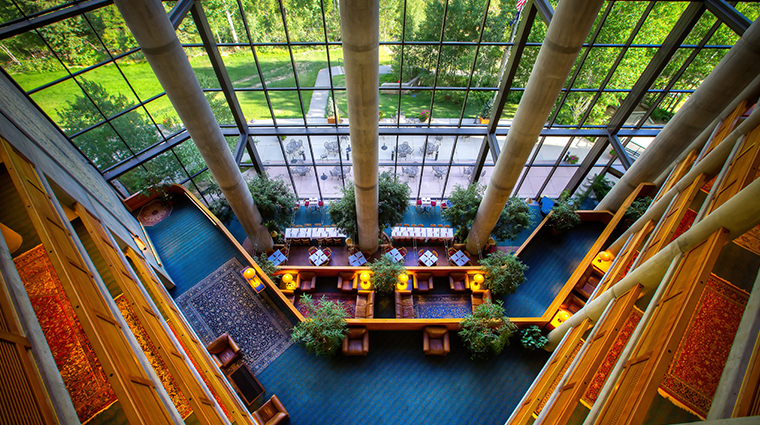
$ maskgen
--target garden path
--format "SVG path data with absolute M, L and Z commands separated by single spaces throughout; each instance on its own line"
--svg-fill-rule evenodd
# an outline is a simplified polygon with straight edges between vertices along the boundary
M 324 118 L 325 110 L 329 94 L 329 90 L 313 90 L 309 108 L 307 115 L 307 118 Z M 330 74 L 327 67 L 323 69 L 319 70 L 317 78 L 315 82 L 315 87 L 330 87 Z M 336 66 L 331 69 L 332 75 L 344 75 L 346 70 L 341 66 Z M 391 66 L 385 65 L 381 65 L 379 68 L 379 74 L 387 74 L 392 72 Z

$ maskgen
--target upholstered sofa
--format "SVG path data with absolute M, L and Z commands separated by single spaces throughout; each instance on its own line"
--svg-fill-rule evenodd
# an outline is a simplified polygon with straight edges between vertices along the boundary
M 226 368 L 236 360 L 242 357 L 242 353 L 239 347 L 227 333 L 224 333 L 208 345 L 207 349 L 219 368 Z
M 411 291 L 395 291 L 395 308 L 396 318 L 414 318 L 414 308 L 412 295 Z
M 450 351 L 450 339 L 448 329 L 442 326 L 428 326 L 423 329 L 423 350 L 426 355 L 433 355 L 446 356 Z
M 297 287 L 301 290 L 305 292 L 309 292 L 314 290 L 316 286 L 316 274 L 313 272 L 299 272 L 297 275 Z
M 275 394 L 273 395 L 267 402 L 262 405 L 262 407 L 253 412 L 253 416 L 260 424 L 267 425 L 274 425 L 282 422 L 290 416 Z
M 344 338 L 342 348 L 343 353 L 348 356 L 366 356 L 368 352 L 369 348 L 368 330 L 363 327 L 358 327 L 354 328 L 349 328 L 349 333 Z

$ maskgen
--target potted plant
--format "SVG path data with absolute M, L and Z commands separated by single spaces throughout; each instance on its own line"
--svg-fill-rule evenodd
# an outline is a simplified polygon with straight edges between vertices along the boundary
M 568 152 L 567 152 L 564 158 L 564 161 L 570 164 L 577 164 L 579 160 L 579 158 L 577 155 L 571 154 Z
M 483 103 L 479 117 L 479 122 L 482 124 L 488 124 L 490 121 L 490 117 L 492 112 L 493 106 L 493 98 L 490 98 Z
M 281 275 L 276 274 L 279 268 L 272 263 L 268 258 L 267 254 L 262 252 L 255 260 L 264 273 L 264 274 L 268 276 L 273 283 L 278 284 L 281 277 Z
M 636 198 L 627 209 L 623 217 L 623 221 L 622 226 L 626 229 L 634 223 L 645 213 L 652 201 L 651 197 L 647 196 L 642 198 Z
M 274 178 L 270 179 L 259 176 L 256 176 L 247 183 L 254 202 L 262 217 L 262 222 L 270 232 L 274 231 L 281 235 L 284 231 L 284 229 L 292 225 L 292 209 L 296 202 L 296 198 L 289 186 L 280 178 Z
M 339 350 L 344 337 L 348 332 L 346 319 L 348 315 L 340 302 L 327 301 L 323 295 L 318 304 L 314 302 L 309 294 L 303 294 L 299 301 L 306 306 L 306 319 L 295 325 L 290 338 L 295 342 L 301 344 L 318 356 L 332 356 Z
M 325 109 L 325 116 L 329 124 L 335 124 L 339 120 L 339 116 L 336 112 L 336 108 L 334 103 L 334 99 L 330 96 L 327 100 L 327 103 Z
M 401 181 L 393 174 L 383 172 L 379 177 L 378 183 L 379 187 L 378 219 L 379 225 L 378 232 L 382 229 L 390 227 L 403 220 L 403 215 L 408 205 L 410 190 L 409 186 Z M 347 185 L 342 188 L 342 198 L 331 203 L 328 212 L 331 221 L 336 227 L 354 242 L 358 241 L 358 230 L 355 191 L 354 185 Z
M 406 269 L 403 264 L 392 260 L 384 255 L 369 265 L 372 272 L 370 280 L 376 292 L 381 295 L 388 295 L 393 293 L 396 285 L 398 282 L 398 276 L 403 273 L 406 274 Z
M 514 293 L 519 285 L 525 281 L 525 276 L 528 266 L 521 262 L 516 256 L 499 251 L 497 251 L 482 259 L 480 263 L 485 276 L 484 286 L 489 289 L 496 296 Z
M 442 218 L 450 223 L 452 227 L 456 229 L 455 241 L 461 243 L 466 240 L 480 204 L 485 190 L 484 186 L 474 183 L 464 187 L 456 185 L 447 202 L 447 208 L 442 210 L 441 214 Z M 520 232 L 530 227 L 531 223 L 530 209 L 526 203 L 517 197 L 513 197 L 508 200 L 492 232 L 493 238 L 501 240 L 514 240 Z M 487 241 L 483 240 L 480 245 L 485 247 Z
M 523 347 L 527 349 L 532 351 L 537 349 L 542 348 L 548 343 L 548 340 L 543 334 L 539 327 L 535 325 L 533 325 L 521 331 L 521 343 Z
M 420 112 L 419 116 L 420 122 L 426 122 L 430 115 L 430 111 L 428 109 L 424 109 Z
M 496 303 L 484 302 L 478 307 L 475 312 L 466 316 L 460 323 L 461 330 L 457 333 L 462 339 L 465 346 L 469 351 L 473 360 L 486 358 L 498 354 L 507 346 L 512 335 L 516 332 L 517 328 L 504 314 L 503 304 L 500 300 Z
M 563 233 L 575 227 L 580 224 L 580 217 L 577 212 L 577 205 L 569 199 L 568 192 L 564 191 L 560 197 L 556 201 L 551 211 L 551 215 L 548 223 L 555 235 Z

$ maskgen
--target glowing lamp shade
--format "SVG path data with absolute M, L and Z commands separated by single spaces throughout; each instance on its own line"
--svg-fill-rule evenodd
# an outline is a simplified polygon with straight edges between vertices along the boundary
M 484 276 L 481 274 L 475 274 L 473 278 L 474 281 L 478 284 L 482 284 L 484 281 Z
M 362 282 L 366 282 L 369 281 L 370 277 L 370 275 L 368 272 L 364 272 L 360 274 L 360 279 Z
M 559 323 L 561 323 L 567 320 L 570 316 L 570 315 L 568 312 L 564 311 L 560 311 L 557 316 L 557 319 Z
M 398 279 L 400 282 L 405 284 L 408 282 L 409 278 L 409 277 L 407 274 L 403 273 L 401 274 L 399 274 Z
M 271 233 L 270 231 L 270 235 L 272 238 L 276 238 L 278 234 L 276 231 L 272 231 Z
M 603 261 L 607 262 L 612 260 L 612 254 L 607 251 L 604 251 L 599 254 L 599 258 Z
M 255 270 L 252 268 L 247 268 L 244 272 L 243 274 L 244 278 L 248 279 L 248 280 L 252 279 L 257 276 L 256 275 Z
M 282 276 L 282 281 L 287 284 L 291 283 L 293 281 L 293 277 L 291 274 L 287 273 Z
M 397 285 L 397 289 L 400 290 L 405 290 L 407 286 L 407 283 L 403 282 L 398 282 Z
M 287 283 L 287 289 L 292 290 L 296 289 L 297 286 L 295 282 L 291 281 L 292 282 Z

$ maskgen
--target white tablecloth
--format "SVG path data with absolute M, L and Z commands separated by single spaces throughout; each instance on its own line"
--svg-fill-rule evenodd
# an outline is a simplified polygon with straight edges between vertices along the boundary
M 328 257 L 326 256 L 322 250 L 318 250 L 308 258 L 317 266 L 320 266 L 328 261 Z
M 318 227 L 314 228 L 285 228 L 285 239 L 295 239 L 308 238 L 313 239 L 326 238 L 344 238 L 347 236 L 340 232 L 334 227 Z
M 458 250 L 455 254 L 450 257 L 451 259 L 456 265 L 461 266 L 465 265 L 469 260 L 469 258 L 460 250 Z
M 430 267 L 434 265 L 437 257 L 430 251 L 428 250 L 423 253 L 424 254 L 420 257 L 420 261 L 427 266 Z
M 404 258 L 398 250 L 398 249 L 395 248 L 385 254 L 395 262 L 400 262 L 404 260 Z
M 280 250 L 278 250 L 268 257 L 268 260 L 274 264 L 276 266 L 280 265 L 280 264 L 288 259 L 284 256 Z
M 454 233 L 452 228 L 426 227 L 422 228 L 416 227 L 392 227 L 391 238 L 413 238 L 419 240 L 426 240 L 431 238 L 440 239 L 445 239 L 453 242 Z
M 352 266 L 357 267 L 362 265 L 366 263 L 366 260 L 361 252 L 357 252 L 349 257 L 349 264 Z

